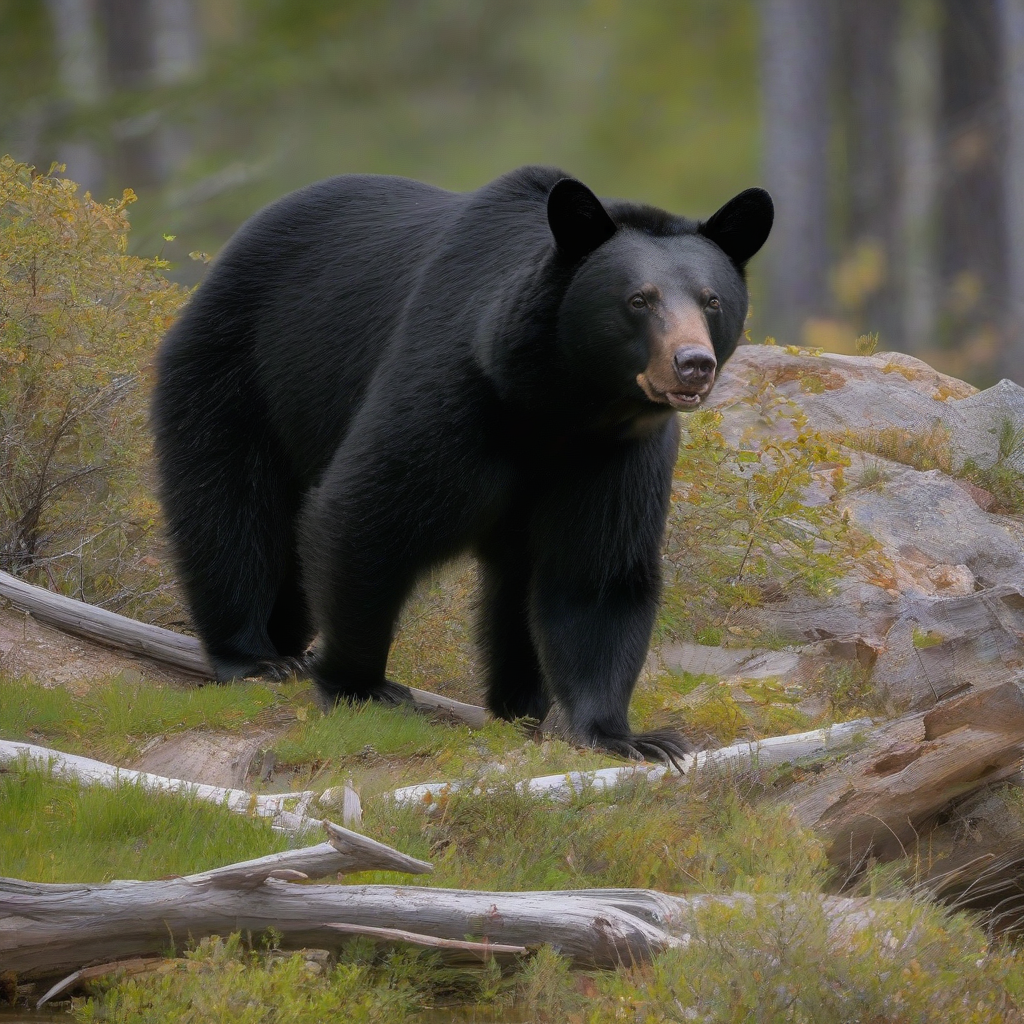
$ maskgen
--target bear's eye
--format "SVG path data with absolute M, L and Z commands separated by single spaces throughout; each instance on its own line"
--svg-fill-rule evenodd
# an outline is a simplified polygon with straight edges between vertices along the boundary
M 719 310 L 721 307 L 720 300 L 716 297 L 711 297 L 707 303 L 707 308 L 713 310 Z
M 647 301 L 644 295 L 640 293 L 636 293 L 630 298 L 629 302 L 632 307 L 636 309 L 640 309 L 647 306 Z

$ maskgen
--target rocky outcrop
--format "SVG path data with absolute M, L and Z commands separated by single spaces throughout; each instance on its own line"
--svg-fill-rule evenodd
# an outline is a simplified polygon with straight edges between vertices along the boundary
M 723 412 L 722 433 L 730 444 L 766 442 L 781 431 L 796 435 L 792 420 L 764 415 L 765 395 L 789 403 L 807 419 L 801 428 L 826 436 L 850 459 L 840 490 L 824 472 L 806 492 L 806 503 L 838 502 L 852 524 L 877 543 L 871 565 L 853 566 L 826 597 L 798 593 L 738 612 L 732 622 L 763 629 L 793 642 L 789 652 L 803 667 L 820 664 L 824 643 L 831 657 L 867 658 L 875 685 L 903 705 L 921 709 L 952 693 L 1024 677 L 1024 519 L 1000 509 L 975 472 L 998 466 L 1005 475 L 1024 471 L 1024 389 L 1006 380 L 984 391 L 940 373 L 915 358 L 897 353 L 855 357 L 770 346 L 743 346 L 729 363 L 710 403 Z M 667 668 L 697 663 L 684 648 L 667 646 L 660 654 Z M 722 675 L 742 678 L 759 652 L 746 650 L 743 659 L 722 666 Z M 780 679 L 788 674 L 780 661 Z

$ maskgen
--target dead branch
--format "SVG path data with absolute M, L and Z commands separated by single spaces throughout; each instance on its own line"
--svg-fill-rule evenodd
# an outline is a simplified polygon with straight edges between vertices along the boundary
M 132 769 L 122 768 L 92 759 L 22 742 L 0 740 L 0 768 L 21 763 L 50 771 L 57 777 L 73 780 L 84 785 L 98 784 L 112 789 L 120 785 L 140 785 L 148 789 L 185 795 L 220 805 L 238 813 L 269 818 L 276 829 L 292 833 L 297 833 L 320 824 L 320 820 L 307 815 L 306 810 L 317 795 L 314 791 L 277 794 L 255 794 L 245 791 L 168 778 Z
M 19 608 L 28 611 L 38 620 L 63 631 L 108 646 L 133 652 L 197 677 L 212 679 L 214 674 L 198 639 L 124 616 L 38 587 L 0 571 L 0 595 Z M 443 712 L 474 728 L 481 728 L 489 719 L 489 713 L 483 708 L 410 687 L 413 705 L 418 711 Z
M 590 771 L 576 771 L 534 778 L 519 784 L 521 790 L 560 801 L 587 791 L 602 791 L 640 777 L 654 782 L 668 775 L 687 774 L 705 767 L 748 765 L 762 767 L 830 756 L 851 743 L 871 728 L 872 720 L 864 718 L 802 733 L 738 743 L 711 751 L 702 751 L 685 757 L 681 772 L 663 765 L 631 764 Z M 441 782 L 403 787 L 392 792 L 391 798 L 400 803 L 410 803 L 429 809 L 460 788 L 459 783 Z M 477 786 L 472 792 L 480 794 L 486 791 Z

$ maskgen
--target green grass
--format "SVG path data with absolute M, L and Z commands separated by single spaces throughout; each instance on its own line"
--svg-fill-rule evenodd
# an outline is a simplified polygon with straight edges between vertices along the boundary
M 0 675 L 0 738 L 27 741 L 56 746 L 65 751 L 114 760 L 133 757 L 142 743 L 152 736 L 194 729 L 239 730 L 271 717 L 297 684 L 274 689 L 258 683 L 197 686 L 191 688 L 159 687 L 149 682 L 132 682 L 117 676 L 92 684 L 87 692 L 79 694 L 62 687 L 46 688 L 33 680 Z
M 426 717 L 410 710 L 368 703 L 351 707 L 340 706 L 326 716 L 311 710 L 305 722 L 298 723 L 273 747 L 280 763 L 293 765 L 323 763 L 334 759 L 345 760 L 354 756 L 428 757 L 438 753 L 450 740 L 451 729 L 431 722 Z
M 364 1024 L 413 1021 L 423 1024 L 458 1021 L 515 1024 L 595 1024 L 617 1021 L 657 1024 L 692 1020 L 746 1024 L 845 1024 L 859 1020 L 875 1024 L 1008 1024 L 1019 1021 L 1024 998 L 1024 962 L 1013 950 L 989 947 L 982 934 L 963 917 L 951 918 L 926 905 L 910 902 L 884 908 L 867 928 L 851 939 L 831 940 L 820 902 L 808 897 L 782 914 L 768 904 L 752 911 L 711 906 L 699 914 L 689 947 L 663 953 L 650 964 L 603 972 L 576 971 L 548 946 L 503 975 L 496 967 L 472 971 L 444 968 L 434 954 L 418 951 L 375 954 L 365 941 L 347 944 L 328 971 L 301 955 L 246 950 L 238 936 L 204 941 L 197 950 L 148 976 L 121 979 L 90 1000 L 78 1000 L 74 1018 L 82 1024 L 195 1024 L 209 1022 L 240 1024 L 312 1024 L 332 1020 Z
M 458 781 L 472 784 L 498 761 L 520 777 L 603 767 L 623 761 L 603 752 L 580 749 L 556 738 L 539 742 L 514 723 L 494 721 L 479 729 L 432 719 L 409 709 L 372 704 L 349 706 L 342 703 L 326 715 L 310 707 L 303 718 L 273 743 L 278 765 L 295 772 L 294 785 L 322 788 L 353 777 L 364 799 L 399 786 L 430 781 Z
M 0 773 L 0 874 L 44 882 L 98 882 L 118 878 L 157 878 L 170 874 L 186 874 L 284 849 L 288 843 L 263 820 L 250 819 L 205 802 L 172 795 L 162 795 L 127 783 L 114 790 L 94 786 L 82 788 L 38 770 L 12 771 Z
M 456 793 L 434 817 L 377 799 L 366 808 L 366 834 L 434 862 L 435 874 L 410 878 L 381 872 L 347 876 L 351 883 L 383 882 L 509 890 L 606 886 L 650 887 L 692 893 L 747 891 L 761 900 L 756 909 L 709 908 L 699 913 L 689 948 L 664 954 L 648 965 L 605 972 L 577 972 L 546 948 L 507 972 L 447 969 L 429 952 L 378 953 L 364 940 L 347 944 L 332 966 L 323 967 L 302 956 L 247 949 L 237 937 L 203 941 L 198 950 L 146 976 L 106 981 L 75 1006 L 78 1021 L 143 1022 L 284 1021 L 536 1021 L 567 1022 L 712 1020 L 717 1021 L 1014 1021 L 1024 1005 L 1024 959 L 1010 946 L 991 945 L 968 917 L 948 915 L 915 896 L 875 904 L 876 917 L 867 932 L 837 942 L 831 938 L 818 896 L 833 885 L 821 842 L 795 826 L 784 808 L 756 802 L 763 789 L 758 777 L 707 771 L 692 784 L 639 782 L 607 794 L 585 794 L 564 805 L 524 796 L 507 780 L 485 799 Z M 286 842 L 261 823 L 179 797 L 154 795 L 127 785 L 115 791 L 76 787 L 36 770 L 0 775 L 0 870 L 5 874 L 46 881 L 98 881 L 118 877 L 149 878 L 195 871 L 285 848 Z M 773 894 L 804 893 L 793 910 L 782 914 L 771 902 Z
M 191 730 L 235 731 L 276 726 L 276 735 L 268 739 L 279 769 L 288 771 L 287 786 L 327 788 L 353 776 L 365 797 L 402 785 L 453 779 L 471 780 L 498 759 L 519 772 L 536 775 L 607 766 L 622 761 L 602 752 L 581 750 L 556 738 L 537 743 L 515 724 L 494 720 L 480 730 L 433 719 L 404 708 L 376 704 L 340 705 L 326 715 L 311 701 L 310 685 L 299 682 L 280 684 L 244 683 L 181 688 L 126 681 L 120 677 L 96 681 L 82 694 L 60 687 L 49 688 L 31 680 L 0 677 L 0 738 L 31 742 L 120 764 L 129 763 L 150 738 Z

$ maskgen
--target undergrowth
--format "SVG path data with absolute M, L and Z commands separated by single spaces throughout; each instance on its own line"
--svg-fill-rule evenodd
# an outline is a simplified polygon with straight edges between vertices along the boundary
M 520 791 L 507 773 L 489 779 L 486 799 L 464 791 L 451 794 L 436 813 L 428 816 L 420 809 L 377 800 L 366 808 L 365 826 L 374 837 L 432 862 L 436 868 L 426 884 L 453 887 L 493 889 L 565 889 L 616 886 L 686 891 L 778 891 L 808 885 L 818 889 L 825 877 L 824 853 L 814 837 L 793 827 L 789 814 L 775 807 L 756 807 L 741 793 L 760 794 L 760 786 L 751 781 L 744 786 L 726 772 L 706 772 L 692 788 L 673 779 L 654 784 L 640 779 L 604 793 L 586 793 L 566 803 L 551 802 Z M 365 874 L 362 881 L 396 881 L 395 875 Z
M 374 954 L 364 942 L 348 943 L 327 971 L 301 952 L 289 955 L 245 948 L 238 935 L 203 941 L 196 950 L 140 978 L 122 977 L 90 1000 L 78 1000 L 74 1018 L 82 1024 L 190 1024 L 208 1022 L 304 1024 L 329 1020 L 352 1022 L 500 1022 L 506 1024 L 595 1024 L 612 1021 L 664 1024 L 682 1021 L 835 1024 L 864 1021 L 873 1024 L 994 1024 L 1019 1022 L 1024 1001 L 1024 960 L 1009 948 L 990 948 L 968 921 L 913 902 L 887 907 L 862 931 L 835 941 L 820 901 L 806 897 L 782 910 L 772 903 L 732 908 L 711 905 L 698 912 L 688 947 L 659 954 L 650 964 L 604 972 L 574 971 L 566 959 L 546 946 L 503 973 L 494 966 L 474 971 L 443 966 L 435 953 L 413 951 Z
M 912 895 L 876 903 L 865 931 L 835 931 L 821 898 L 833 884 L 821 842 L 795 826 L 785 808 L 757 801 L 771 778 L 718 772 L 703 772 L 688 783 L 639 781 L 610 793 L 586 793 L 563 805 L 521 794 L 510 779 L 497 782 L 487 798 L 456 792 L 431 816 L 378 799 L 366 809 L 366 834 L 435 863 L 435 874 L 411 879 L 384 872 L 347 876 L 346 883 L 379 882 L 505 890 L 627 886 L 699 894 L 740 892 L 752 898 L 730 906 L 706 904 L 688 926 L 689 946 L 661 954 L 652 964 L 604 972 L 576 971 L 553 950 L 543 949 L 507 970 L 446 968 L 432 952 L 377 952 L 364 940 L 347 943 L 330 964 L 323 957 L 248 948 L 239 937 L 204 940 L 194 952 L 159 965 L 143 976 L 108 979 L 75 1006 L 77 1020 L 118 1022 L 315 1021 L 487 1020 L 568 1022 L 713 1020 L 718 1021 L 1019 1021 L 1024 991 L 1024 961 L 1011 946 L 992 945 L 967 917 L 949 915 Z M 198 871 L 284 848 L 287 843 L 264 823 L 177 796 L 149 794 L 132 786 L 81 789 L 36 770 L 0 774 L 0 871 L 42 881 L 99 881 L 117 877 L 150 878 Z
M 659 955 L 653 963 L 603 972 L 577 971 L 553 950 L 544 947 L 506 970 L 445 967 L 433 952 L 375 950 L 364 939 L 346 943 L 329 961 L 319 954 L 277 952 L 256 935 L 254 950 L 239 936 L 204 940 L 194 951 L 132 978 L 124 974 L 97 984 L 90 999 L 76 1000 L 75 1018 L 84 1022 L 241 1022 L 490 1020 L 503 1022 L 712 1021 L 817 1022 L 1020 1021 L 1024 995 L 1024 960 L 1012 946 L 991 944 L 969 918 L 944 913 L 916 896 L 874 902 L 864 931 L 835 930 L 821 897 L 832 884 L 821 843 L 795 826 L 784 808 L 756 802 L 767 780 L 718 772 L 696 777 L 691 783 L 637 783 L 608 794 L 585 794 L 567 804 L 552 804 L 501 785 L 486 799 L 456 793 L 434 817 L 376 800 L 364 821 L 367 834 L 435 862 L 435 875 L 410 879 L 382 872 L 351 876 L 345 880 L 513 890 L 614 886 L 647 887 L 698 894 L 739 892 L 750 895 L 731 906 L 705 904 L 687 926 L 689 945 Z M 40 771 L 0 776 L 0 864 L 4 873 L 45 880 L 89 880 L 185 873 L 283 848 L 285 842 L 264 824 L 177 797 L 148 794 L 131 787 L 79 790 Z
M 779 397 L 770 382 L 764 382 L 745 400 L 757 406 L 762 424 L 770 433 L 769 440 L 746 432 L 735 448 L 722 433 L 722 412 L 704 409 L 681 419 L 682 440 L 665 543 L 666 585 L 659 625 L 660 635 L 688 639 L 705 638 L 713 631 L 720 637 L 738 610 L 757 606 L 801 592 L 819 595 L 831 594 L 839 578 L 853 566 L 870 541 L 852 528 L 834 501 L 806 504 L 806 491 L 817 481 L 839 494 L 846 486 L 844 471 L 850 460 L 830 441 L 810 428 L 805 415 L 795 404 Z

